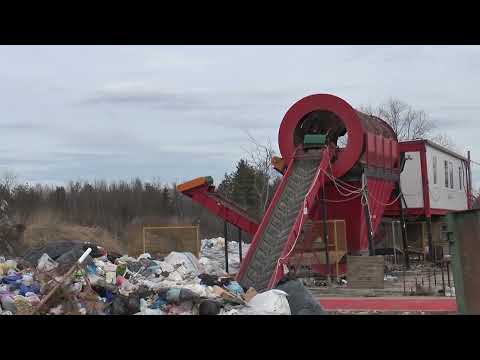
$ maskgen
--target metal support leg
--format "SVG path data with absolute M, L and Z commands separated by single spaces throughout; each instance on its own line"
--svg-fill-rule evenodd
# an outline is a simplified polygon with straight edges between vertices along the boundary
M 227 223 L 225 220 L 224 225 L 224 233 L 225 247 L 224 245 L 225 253 L 225 270 L 227 274 L 229 272 L 228 263 L 228 244 Z
M 447 277 L 448 287 L 451 287 L 450 274 L 450 268 L 449 263 L 447 260 L 446 265 Z
M 366 222 L 368 233 L 369 257 L 370 256 L 374 256 L 375 254 L 375 250 L 373 240 L 373 231 L 371 221 L 370 211 L 368 201 L 368 187 L 367 178 L 365 174 L 363 174 L 362 179 L 362 184 L 365 188 L 365 191 L 363 195 L 364 199 L 364 206 L 363 206 Z
M 441 269 L 442 283 L 443 293 L 445 297 L 446 295 L 446 290 L 444 274 L 444 270 L 443 261 L 441 264 Z
M 326 263 L 327 269 L 327 279 L 330 284 L 330 261 L 329 257 L 328 240 L 328 233 L 327 212 L 327 205 L 325 199 L 325 187 L 323 187 L 322 190 L 322 204 L 323 226 L 323 234 L 325 246 Z
M 427 232 L 429 251 L 429 256 L 431 261 L 436 262 L 435 249 L 434 249 L 432 233 L 432 228 L 431 217 L 427 217 Z
M 238 235 L 239 251 L 239 260 L 241 264 L 242 262 L 242 232 L 241 228 L 238 228 Z
M 405 209 L 404 205 L 406 205 L 405 199 L 404 198 L 402 193 L 400 200 L 401 216 L 402 239 L 402 244 L 404 256 L 405 267 L 408 269 L 410 265 L 410 261 L 409 256 L 408 249 L 407 234 L 405 216 Z

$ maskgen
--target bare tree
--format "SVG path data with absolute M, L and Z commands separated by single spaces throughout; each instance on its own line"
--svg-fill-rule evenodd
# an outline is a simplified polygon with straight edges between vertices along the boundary
M 275 153 L 270 140 L 267 140 L 266 144 L 262 144 L 255 139 L 247 130 L 246 133 L 252 146 L 251 148 L 246 150 L 249 157 L 250 163 L 255 169 L 257 175 L 254 180 L 254 189 L 259 201 L 259 215 L 263 215 L 265 213 L 270 197 L 271 184 L 275 178 L 276 174 L 273 168 L 271 161 Z
M 458 150 L 456 145 L 453 140 L 450 136 L 444 133 L 440 133 L 432 137 L 431 140 L 440 145 L 449 149 L 454 150 Z
M 435 123 L 429 119 L 425 111 L 412 109 L 414 108 L 403 101 L 393 98 L 391 98 L 386 102 L 375 108 L 371 106 L 365 106 L 361 107 L 361 111 L 369 115 L 376 116 L 387 122 L 392 128 L 400 141 L 411 140 L 429 137 L 435 128 Z
M 445 134 L 434 134 L 436 127 L 435 121 L 431 120 L 425 111 L 415 109 L 407 103 L 395 98 L 390 98 L 389 100 L 375 108 L 370 105 L 360 107 L 361 111 L 369 115 L 378 117 L 387 122 L 392 128 L 400 141 L 420 139 L 429 139 L 441 145 L 451 149 L 455 149 L 455 145 L 450 137 Z
M 5 188 L 7 192 L 11 192 L 17 182 L 17 176 L 14 172 L 10 171 L 5 171 L 2 175 L 1 179 L 0 180 L 0 185 L 4 187 Z

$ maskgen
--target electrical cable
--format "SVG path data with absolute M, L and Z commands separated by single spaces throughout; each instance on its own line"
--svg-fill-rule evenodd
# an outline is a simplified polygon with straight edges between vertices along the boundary
M 363 194 L 357 194 L 353 196 L 353 197 L 341 200 L 333 200 L 325 199 L 325 202 L 330 203 L 341 203 L 350 201 L 357 198 Z
M 388 203 L 384 203 L 381 201 L 375 198 L 373 195 L 369 194 L 369 196 L 371 199 L 384 206 L 388 206 L 392 205 L 400 198 L 402 193 L 400 193 L 393 201 Z

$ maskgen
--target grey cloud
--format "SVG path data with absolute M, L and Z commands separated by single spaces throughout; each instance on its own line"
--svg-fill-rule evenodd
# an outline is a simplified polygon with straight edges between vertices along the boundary
M 435 108 L 439 110 L 450 111 L 458 111 L 462 112 L 479 111 L 480 109 L 480 104 L 468 104 L 460 105 L 462 104 L 458 104 L 454 105 L 440 105 Z
M 38 125 L 40 124 L 25 122 L 8 122 L 6 123 L 0 122 L 0 130 L 34 130 L 42 128 L 44 128 L 44 126 Z
M 111 104 L 115 105 L 128 104 L 141 104 L 154 105 L 154 108 L 170 110 L 196 110 L 209 109 L 213 110 L 236 109 L 246 106 L 257 106 L 262 103 L 272 103 L 276 104 L 281 103 L 282 98 L 288 97 L 293 92 L 289 91 L 273 90 L 242 92 L 220 92 L 216 91 L 198 92 L 168 92 L 157 90 L 147 90 L 141 87 L 136 88 L 132 85 L 132 89 L 120 90 L 115 89 L 98 91 L 94 94 L 79 102 L 79 104 L 86 105 Z
M 123 104 L 153 104 L 164 109 L 175 110 L 194 109 L 205 106 L 205 102 L 198 97 L 186 94 L 162 93 L 158 92 L 129 92 L 125 93 L 100 93 L 87 99 L 82 102 L 84 104 L 112 104 L 116 105 Z

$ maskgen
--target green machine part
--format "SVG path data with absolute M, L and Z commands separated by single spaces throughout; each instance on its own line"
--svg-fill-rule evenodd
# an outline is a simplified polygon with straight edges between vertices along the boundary
M 448 234 L 454 279 L 455 291 L 458 310 L 460 314 L 480 314 L 480 288 L 477 281 L 480 277 L 480 261 L 478 261 L 480 252 L 480 209 L 452 212 L 447 215 L 448 230 Z
M 319 147 L 325 145 L 326 143 L 327 136 L 324 134 L 306 134 L 304 137 L 304 148 L 310 148 Z

